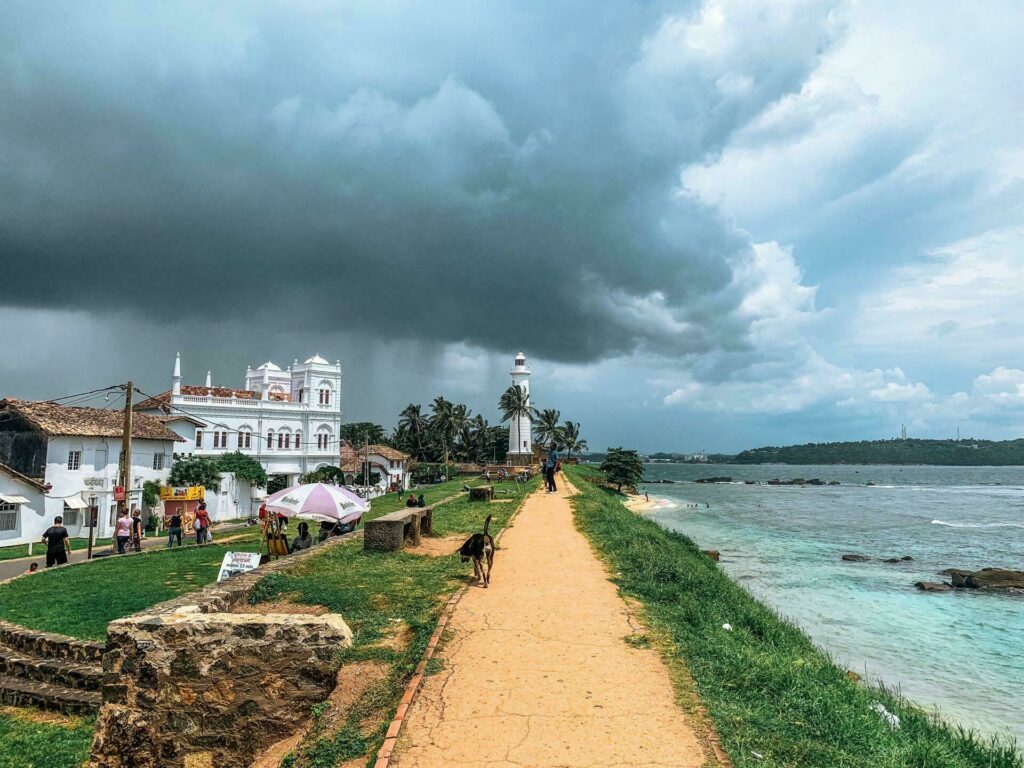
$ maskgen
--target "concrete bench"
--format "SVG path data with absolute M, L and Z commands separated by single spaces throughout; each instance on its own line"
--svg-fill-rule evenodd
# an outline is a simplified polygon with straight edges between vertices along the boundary
M 488 502 L 494 499 L 494 490 L 493 486 L 488 485 L 484 486 L 471 487 L 469 490 L 469 500 L 472 502 L 483 501 Z
M 419 545 L 421 536 L 432 534 L 432 507 L 410 507 L 377 518 L 364 523 L 364 550 L 397 551 L 403 548 L 407 541 L 413 546 Z

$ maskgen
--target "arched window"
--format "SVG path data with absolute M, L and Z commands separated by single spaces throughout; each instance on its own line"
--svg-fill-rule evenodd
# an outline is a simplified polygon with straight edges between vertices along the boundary
M 302 435 L 301 431 L 296 431 L 294 441 L 295 448 L 298 450 L 302 450 L 302 444 L 301 439 Z
M 318 450 L 327 450 L 331 447 L 332 437 L 332 433 L 331 428 L 325 424 L 318 427 L 316 435 L 316 444 Z
M 274 447 L 274 430 L 268 430 L 267 437 L 267 450 L 272 450 Z
M 248 425 L 244 425 L 239 428 L 237 436 L 237 447 L 239 450 L 246 449 L 251 449 L 252 443 L 252 427 Z
M 318 403 L 321 405 L 330 405 L 332 401 L 332 385 L 327 379 L 320 381 L 318 394 L 319 396 Z

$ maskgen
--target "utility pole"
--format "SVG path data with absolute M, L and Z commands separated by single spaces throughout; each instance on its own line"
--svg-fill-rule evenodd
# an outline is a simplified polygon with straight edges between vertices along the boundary
M 132 428 L 133 412 L 132 402 L 133 396 L 133 381 L 127 381 L 122 441 L 121 462 L 120 483 L 124 491 L 124 499 L 118 501 L 118 515 L 128 507 L 131 482 L 131 465 Z
M 363 466 L 364 492 L 364 499 L 369 499 L 369 473 L 368 450 L 368 433 L 364 431 L 364 462 Z

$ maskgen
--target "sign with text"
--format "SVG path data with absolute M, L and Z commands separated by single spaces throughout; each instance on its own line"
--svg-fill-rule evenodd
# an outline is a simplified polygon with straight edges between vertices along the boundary
M 113 490 L 113 497 L 115 501 L 123 501 L 126 499 L 125 488 L 122 486 L 115 486 Z
M 204 499 L 205 491 L 205 486 L 173 487 L 168 487 L 162 486 L 160 489 L 160 499 L 164 501 L 198 501 Z
M 234 575 L 254 570 L 259 566 L 260 561 L 260 557 L 259 553 L 246 552 L 227 552 L 224 556 L 219 574 L 217 580 L 219 582 L 223 581 Z

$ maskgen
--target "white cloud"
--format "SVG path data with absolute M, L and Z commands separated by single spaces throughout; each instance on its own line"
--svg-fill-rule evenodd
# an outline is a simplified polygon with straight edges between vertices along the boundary
M 900 268 L 882 288 L 863 296 L 852 325 L 858 330 L 851 343 L 866 353 L 882 351 L 914 354 L 923 350 L 941 349 L 944 355 L 955 355 L 963 361 L 976 363 L 994 358 L 1011 359 L 1020 354 L 1020 340 L 1024 334 L 1024 230 L 1016 227 L 991 231 L 932 251 L 925 262 Z

